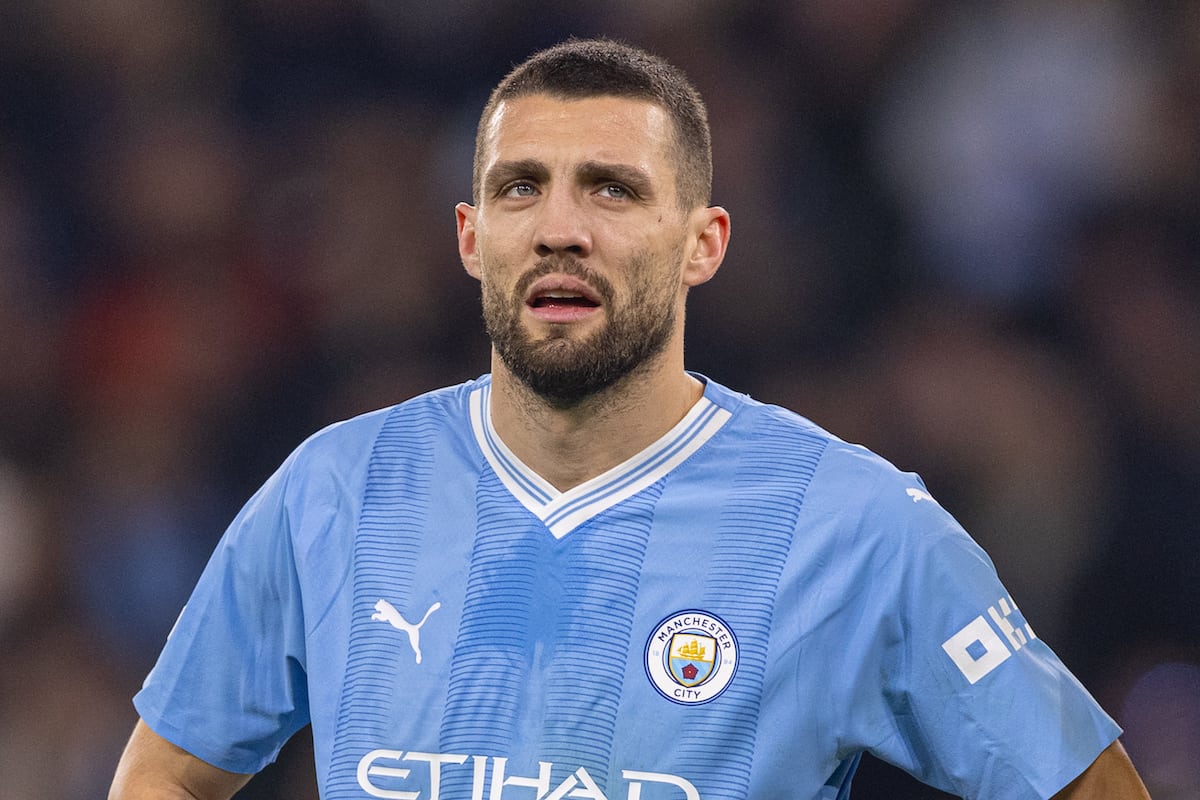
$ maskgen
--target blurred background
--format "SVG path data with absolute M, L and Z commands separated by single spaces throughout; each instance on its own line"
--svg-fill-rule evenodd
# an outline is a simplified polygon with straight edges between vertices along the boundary
M 766 401 L 781 403 L 923 475 L 931 489 L 989 551 L 1027 618 L 1126 729 L 1125 742 L 1157 800 L 1200 799 L 1200 3 L 1191 2 L 843 0 L 619 0 L 578 6 L 505 0 L 41 0 L 0 3 L 0 799 L 102 797 L 135 716 L 130 702 L 226 522 L 299 440 L 330 422 L 487 371 L 487 351 L 474 284 L 457 262 L 452 203 L 469 198 L 473 129 L 489 88 L 518 60 L 571 34 L 619 37 L 659 52 L 687 70 L 709 102 L 715 146 L 715 199 L 733 213 L 734 243 L 718 279 L 691 294 L 690 367 Z M 316 798 L 304 735 L 241 798 Z M 856 782 L 855 798 L 943 798 L 879 762 L 867 761 Z

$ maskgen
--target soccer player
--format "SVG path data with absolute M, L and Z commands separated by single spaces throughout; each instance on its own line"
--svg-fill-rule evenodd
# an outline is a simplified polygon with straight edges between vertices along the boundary
M 456 206 L 459 251 L 466 270 L 479 280 L 493 355 L 490 374 L 327 428 L 301 445 L 241 511 L 225 534 L 135 703 L 141 716 L 117 771 L 110 798 L 229 797 L 301 727 L 311 722 L 321 797 L 420 800 L 708 800 L 712 798 L 844 798 L 862 752 L 870 752 L 947 791 L 970 798 L 1146 798 L 1145 791 L 1117 739 L 1119 730 L 1034 632 L 982 553 L 919 481 L 788 411 L 764 405 L 683 368 L 684 307 L 688 291 L 714 276 L 730 242 L 730 215 L 710 204 L 711 158 L 705 106 L 681 72 L 646 52 L 603 40 L 571 41 L 532 56 L 495 88 L 478 124 L 472 204 Z

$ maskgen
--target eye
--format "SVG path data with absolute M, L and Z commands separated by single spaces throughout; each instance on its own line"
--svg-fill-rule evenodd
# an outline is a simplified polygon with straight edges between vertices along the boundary
M 616 199 L 626 199 L 630 197 L 631 193 L 628 188 L 621 184 L 611 183 L 601 187 L 601 194 L 609 198 Z
M 506 197 L 515 197 L 517 198 L 530 197 L 536 194 L 536 189 L 532 183 L 525 181 L 515 181 L 504 188 L 502 195 Z

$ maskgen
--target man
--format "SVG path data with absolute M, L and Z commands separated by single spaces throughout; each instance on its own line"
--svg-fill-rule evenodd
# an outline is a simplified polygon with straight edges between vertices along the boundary
M 136 702 L 141 718 L 118 768 L 111 798 L 229 797 L 301 727 L 311 722 L 322 797 L 498 800 L 845 797 L 861 753 L 867 750 L 950 792 L 985 798 L 1145 798 L 1145 791 L 1116 739 L 1119 731 L 1040 640 L 1001 586 L 988 560 L 918 481 L 786 411 L 763 405 L 683 369 L 683 322 L 686 291 L 714 276 L 731 235 L 727 211 L 709 205 L 711 157 L 703 102 L 679 71 L 644 52 L 606 41 L 572 41 L 536 55 L 505 77 L 482 113 L 475 152 L 474 203 L 456 206 L 460 255 L 479 282 L 493 351 L 491 375 L 328 428 L 301 446 L 244 508 L 225 535 Z

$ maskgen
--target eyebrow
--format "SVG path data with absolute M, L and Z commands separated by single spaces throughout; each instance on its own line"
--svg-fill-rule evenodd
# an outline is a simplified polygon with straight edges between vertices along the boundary
M 614 182 L 628 186 L 637 196 L 648 197 L 653 196 L 653 181 L 645 170 L 628 164 L 588 160 L 579 165 L 575 173 L 576 181 L 585 185 Z M 548 180 L 550 171 L 545 162 L 531 158 L 499 161 L 493 164 L 484 177 L 483 188 L 486 196 L 496 196 L 504 186 L 515 180 L 526 179 L 542 184 Z
M 650 176 L 645 170 L 628 164 L 593 161 L 585 161 L 576 171 L 577 179 L 586 184 L 593 184 L 609 182 L 618 182 L 630 188 L 637 195 L 643 197 L 653 196 L 653 183 Z
M 547 167 L 543 162 L 536 159 L 520 159 L 514 160 L 498 161 L 490 168 L 484 177 L 483 187 L 485 196 L 494 196 L 507 184 L 514 180 L 525 178 L 544 183 L 550 173 Z

